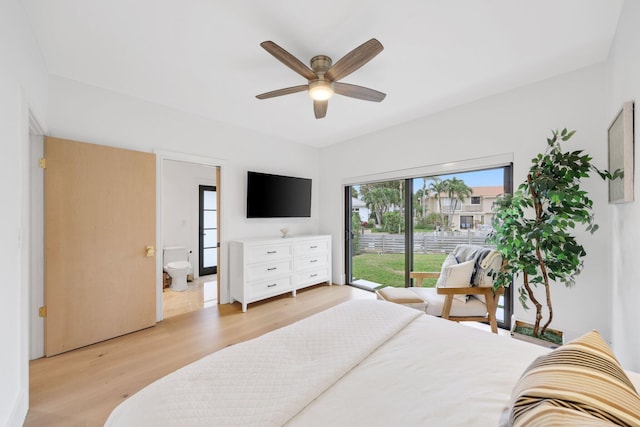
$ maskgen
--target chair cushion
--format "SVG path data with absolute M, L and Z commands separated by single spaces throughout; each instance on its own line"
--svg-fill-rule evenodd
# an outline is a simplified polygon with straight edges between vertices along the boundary
M 438 294 L 436 288 L 407 288 L 410 289 L 424 300 L 426 304 L 425 313 L 435 316 L 441 316 L 443 309 L 446 296 Z M 449 315 L 453 317 L 483 316 L 487 315 L 487 309 L 485 304 L 477 299 L 473 298 L 469 299 L 466 303 L 453 298 L 452 307 Z
M 474 270 L 475 263 L 473 259 L 465 262 L 459 263 L 453 255 L 449 254 L 442 265 L 441 272 L 437 282 L 436 283 L 436 287 L 471 287 L 471 276 Z M 467 295 L 454 295 L 454 299 L 464 303 L 468 300 Z
M 512 391 L 510 418 L 509 425 L 518 426 L 578 425 L 615 425 L 640 426 L 640 397 L 606 343 L 596 331 L 593 331 L 535 360 L 525 371 Z
M 492 287 L 494 282 L 491 274 L 500 271 L 502 264 L 502 255 L 497 250 L 491 250 L 482 260 L 477 266 L 473 280 L 473 285 L 481 287 Z
M 404 288 L 386 287 L 376 291 L 377 298 L 382 300 L 404 305 L 404 306 L 416 309 L 424 312 L 426 305 L 425 301 L 422 298 L 412 291 L 412 288 Z
M 461 263 L 466 261 L 475 260 L 475 269 L 471 277 L 472 286 L 477 286 L 477 281 L 476 276 L 482 262 L 492 250 L 483 246 L 467 244 L 461 244 L 456 246 L 452 252 L 452 254 L 460 264 Z
M 451 254 L 459 261 L 475 260 L 475 268 L 471 277 L 471 286 L 486 287 L 493 287 L 493 282 L 492 273 L 500 270 L 502 263 L 502 256 L 498 251 L 488 248 L 476 245 L 461 244 L 456 246 Z M 484 303 L 486 298 L 482 295 L 473 295 L 469 298 L 475 298 Z
M 414 293 L 411 289 L 407 288 L 397 288 L 389 286 L 378 290 L 377 292 L 380 297 L 384 300 L 401 304 L 408 303 L 422 303 L 425 301 Z

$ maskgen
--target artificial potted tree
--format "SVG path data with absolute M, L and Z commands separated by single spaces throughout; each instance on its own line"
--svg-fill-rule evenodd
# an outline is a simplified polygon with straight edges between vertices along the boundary
M 567 286 L 575 284 L 576 277 L 582 270 L 585 251 L 572 233 L 578 224 L 585 226 L 592 234 L 598 229 L 592 211 L 593 202 L 586 191 L 581 188 L 582 180 L 594 172 L 604 179 L 614 179 L 622 175 L 622 171 L 617 171 L 612 174 L 593 165 L 591 157 L 582 151 L 563 151 L 560 144 L 569 140 L 576 131 L 552 131 L 552 137 L 547 139 L 547 150 L 534 157 L 525 181 L 514 192 L 498 199 L 494 205 L 493 231 L 487 241 L 495 245 L 504 258 L 501 271 L 493 272 L 495 287 L 508 286 L 521 275 L 524 283 L 519 289 L 519 300 L 526 310 L 530 301 L 536 309 L 535 321 L 530 332 L 533 337 L 549 341 L 557 340 L 548 328 L 553 318 L 553 307 L 551 297 L 551 282 L 562 283 Z M 534 294 L 534 287 L 544 287 L 545 305 Z M 548 317 L 543 323 L 543 306 L 547 307 Z

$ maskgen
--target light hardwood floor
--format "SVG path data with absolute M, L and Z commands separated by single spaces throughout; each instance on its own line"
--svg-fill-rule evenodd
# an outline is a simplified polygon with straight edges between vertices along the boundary
M 112 409 L 129 396 L 159 378 L 183 366 L 224 347 L 250 339 L 294 322 L 347 300 L 356 299 L 376 299 L 373 293 L 348 286 L 336 286 L 319 285 L 299 292 L 295 299 L 289 294 L 249 305 L 247 312 L 242 314 L 240 304 L 220 305 L 166 319 L 150 328 L 53 357 L 35 360 L 30 363 L 30 409 L 24 426 L 63 426 L 67 427 L 102 426 Z
M 174 291 L 167 287 L 163 289 L 163 318 L 166 319 L 174 316 L 212 306 L 217 305 L 217 276 L 212 275 L 200 277 L 193 281 L 188 283 L 188 287 L 186 291 L 178 292 Z

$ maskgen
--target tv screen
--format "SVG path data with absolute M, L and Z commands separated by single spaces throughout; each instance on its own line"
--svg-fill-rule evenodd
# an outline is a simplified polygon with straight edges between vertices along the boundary
M 297 217 L 311 217 L 311 179 L 268 174 L 249 171 L 247 185 L 247 218 L 274 218 Z

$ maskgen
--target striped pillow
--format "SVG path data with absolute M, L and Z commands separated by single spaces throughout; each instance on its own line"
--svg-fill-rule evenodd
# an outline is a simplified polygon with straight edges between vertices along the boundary
M 525 371 L 512 391 L 509 425 L 534 427 L 539 426 L 571 425 L 590 426 L 640 426 L 640 398 L 633 385 L 609 348 L 597 331 L 593 331 L 535 360 Z

